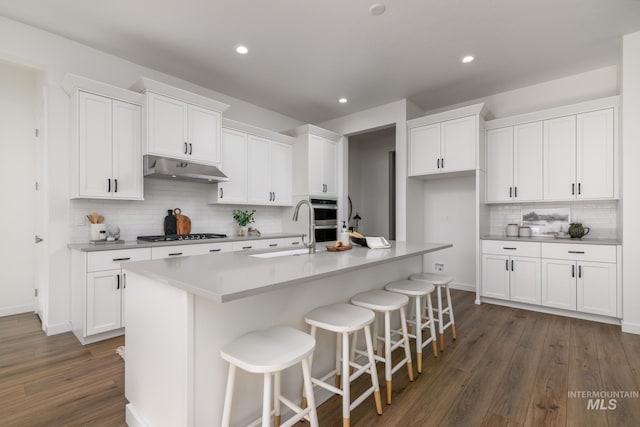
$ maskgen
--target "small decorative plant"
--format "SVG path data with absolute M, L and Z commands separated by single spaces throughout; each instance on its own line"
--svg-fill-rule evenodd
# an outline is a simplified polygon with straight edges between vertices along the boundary
M 233 217 L 240 227 L 245 227 L 249 224 L 255 222 L 254 217 L 256 210 L 252 210 L 250 213 L 248 210 L 233 210 Z

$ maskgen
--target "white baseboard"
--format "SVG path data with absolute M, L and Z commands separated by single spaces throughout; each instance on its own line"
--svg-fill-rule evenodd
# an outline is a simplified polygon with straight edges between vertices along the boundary
M 126 405 L 126 409 L 125 420 L 128 427 L 150 427 L 144 420 L 141 415 L 137 412 L 133 404 L 130 403 Z
M 455 282 L 451 282 L 449 285 L 450 288 L 453 289 L 465 291 L 470 292 L 476 292 L 476 286 L 474 285 L 462 283 Z
M 70 322 L 63 322 L 56 324 L 51 325 L 43 321 L 43 330 L 47 336 L 55 335 L 71 331 L 72 329 Z
M 31 312 L 35 312 L 35 306 L 32 302 L 31 304 L 4 307 L 0 307 L 0 317 L 8 316 L 25 313 Z
M 628 333 L 636 334 L 640 335 L 640 324 L 637 323 L 625 322 L 624 319 L 621 323 L 622 331 Z

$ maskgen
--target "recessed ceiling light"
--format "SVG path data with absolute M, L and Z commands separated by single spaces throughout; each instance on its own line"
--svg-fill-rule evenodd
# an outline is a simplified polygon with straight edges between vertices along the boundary
M 385 12 L 386 8 L 384 4 L 378 3 L 374 3 L 376 4 L 371 5 L 369 9 L 369 11 L 372 15 L 376 16 L 380 16 L 381 15 Z
M 247 47 L 243 45 L 240 45 L 236 47 L 236 51 L 237 53 L 242 55 L 246 55 L 249 51 Z
M 473 56 L 469 55 L 466 56 L 462 58 L 462 63 L 469 63 L 473 61 L 474 61 L 475 58 Z
M 347 98 L 342 97 L 342 99 L 341 97 L 338 101 L 339 103 L 344 104 L 348 102 Z

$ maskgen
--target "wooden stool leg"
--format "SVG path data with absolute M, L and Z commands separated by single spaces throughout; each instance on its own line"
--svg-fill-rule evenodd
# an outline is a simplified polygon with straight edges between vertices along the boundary
M 390 332 L 391 328 L 390 323 L 390 314 L 387 310 L 384 314 L 384 322 L 385 356 L 385 369 L 386 391 L 387 404 L 391 405 L 392 397 L 392 370 L 391 347 L 391 341 Z M 375 370 L 375 364 L 373 368 Z
M 421 308 L 421 297 L 415 297 L 415 318 L 416 322 L 415 325 L 416 329 L 415 333 L 416 339 L 416 349 L 417 369 L 418 373 L 422 373 L 422 331 L 421 327 L 422 323 Z
M 443 311 L 442 303 L 441 286 L 436 286 L 437 290 L 438 317 L 438 321 L 440 340 L 440 350 L 444 352 L 444 344 Z
M 437 358 L 439 354 L 437 345 L 437 341 L 435 329 L 435 322 L 434 318 L 432 302 L 430 293 L 424 297 L 427 299 L 427 314 L 429 318 L 430 327 L 430 331 L 434 356 Z
M 230 417 L 232 402 L 233 393 L 234 389 L 235 373 L 236 367 L 232 364 L 230 364 L 228 373 L 228 377 L 223 410 L 223 414 L 221 426 L 224 427 L 229 427 L 230 423 Z
M 281 393 L 281 381 L 280 372 L 274 372 L 274 394 L 273 398 L 274 408 L 274 427 L 279 427 L 281 422 L 281 403 L 280 399 Z
M 301 360 L 302 366 L 304 386 L 308 400 L 310 410 L 309 414 L 310 422 L 311 427 L 318 427 L 319 423 L 318 421 L 314 396 L 310 370 L 310 360 L 305 359 Z
M 265 373 L 264 376 L 263 397 L 262 420 L 262 427 L 269 427 L 271 422 L 270 418 L 271 412 L 271 401 L 272 379 L 272 373 Z
M 407 362 L 407 369 L 410 382 L 414 381 L 411 356 L 410 349 L 410 345 L 408 335 L 407 325 L 406 320 L 405 307 L 401 307 L 400 310 L 401 328 L 402 330 L 405 353 L 405 355 Z
M 379 385 L 377 374 L 375 361 L 373 353 L 373 348 L 371 336 L 371 330 L 368 324 L 365 328 L 365 337 L 370 367 L 370 374 L 372 383 L 374 390 L 374 397 L 377 411 L 378 415 L 382 415 L 382 408 Z
M 347 333 L 336 334 L 342 338 L 342 374 L 344 377 L 342 383 L 342 390 L 343 394 L 342 399 L 343 425 L 345 421 L 349 424 L 350 414 L 350 398 L 349 357 L 349 334 Z
M 451 324 L 452 332 L 453 339 L 456 340 L 457 339 L 455 326 L 455 322 L 453 308 L 451 300 L 450 289 L 448 283 L 446 286 L 446 292 L 448 308 L 449 311 L 448 311 Z

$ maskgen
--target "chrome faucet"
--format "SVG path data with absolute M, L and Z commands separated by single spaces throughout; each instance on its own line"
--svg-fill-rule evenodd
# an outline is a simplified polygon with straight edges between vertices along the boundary
M 292 220 L 297 222 L 298 218 L 299 210 L 302 205 L 307 205 L 309 208 L 309 227 L 308 231 L 309 237 L 309 244 L 304 243 L 304 235 L 303 238 L 303 243 L 305 247 L 309 249 L 309 254 L 313 254 L 316 252 L 315 231 L 315 225 L 314 210 L 310 202 L 305 199 L 301 199 L 297 204 L 295 208 Z

